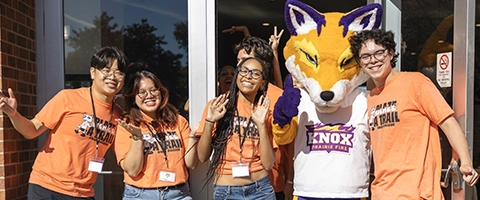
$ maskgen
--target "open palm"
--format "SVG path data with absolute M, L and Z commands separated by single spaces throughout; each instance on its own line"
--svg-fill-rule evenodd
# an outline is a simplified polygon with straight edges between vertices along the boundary
M 141 132 L 141 129 L 137 126 L 130 124 L 129 124 L 124 121 L 120 119 L 117 119 L 118 125 L 122 127 L 128 131 L 133 135 L 141 137 L 143 136 Z
M 266 115 L 267 115 L 270 103 L 269 98 L 263 95 L 262 95 L 259 100 L 259 101 L 255 110 L 254 111 L 254 107 L 252 103 L 251 111 L 252 115 L 252 119 L 257 125 L 262 124 L 264 124 L 266 119 Z

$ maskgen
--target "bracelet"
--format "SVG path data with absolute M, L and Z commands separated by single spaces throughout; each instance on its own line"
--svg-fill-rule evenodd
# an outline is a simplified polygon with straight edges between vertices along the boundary
M 142 137 L 141 136 L 133 135 L 132 134 L 132 138 L 131 136 L 132 140 L 137 141 L 141 139 Z
M 288 185 L 289 184 L 293 184 L 293 181 L 287 180 Z
M 199 139 L 200 137 L 201 136 L 194 135 L 190 135 L 189 138 L 195 139 Z
M 209 122 L 213 124 L 214 123 L 216 122 L 214 121 L 210 121 L 212 120 L 205 119 L 206 122 Z

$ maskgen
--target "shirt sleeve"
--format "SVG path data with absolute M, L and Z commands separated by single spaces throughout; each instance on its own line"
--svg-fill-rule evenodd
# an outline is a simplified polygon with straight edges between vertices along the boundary
M 67 97 L 64 90 L 63 90 L 59 92 L 45 104 L 43 108 L 36 114 L 35 118 L 42 122 L 44 126 L 48 128 L 49 129 L 54 129 L 60 121 L 60 119 L 64 116 L 68 109 L 67 108 L 68 103 L 67 102 Z
M 420 102 L 420 108 L 421 112 L 429 118 L 433 122 L 438 125 L 446 119 L 454 114 L 454 110 L 450 107 L 436 87 L 428 78 L 423 75 L 423 79 L 418 79 L 424 82 L 417 84 L 417 102 Z

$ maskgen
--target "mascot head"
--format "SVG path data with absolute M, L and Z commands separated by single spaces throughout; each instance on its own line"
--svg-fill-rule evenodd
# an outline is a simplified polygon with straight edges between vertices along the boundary
M 331 12 L 329 13 L 321 13 L 309 6 L 297 0 L 287 0 L 285 6 L 285 18 L 287 27 L 291 35 L 284 49 L 284 54 L 286 62 L 286 68 L 296 80 L 309 94 L 311 100 L 316 106 L 317 112 L 326 113 L 335 112 L 342 104 L 347 95 L 360 85 L 367 81 L 368 77 L 361 69 L 354 59 L 350 49 L 349 38 L 354 32 L 374 29 L 379 27 L 382 19 L 382 9 L 380 4 L 369 4 L 346 13 Z

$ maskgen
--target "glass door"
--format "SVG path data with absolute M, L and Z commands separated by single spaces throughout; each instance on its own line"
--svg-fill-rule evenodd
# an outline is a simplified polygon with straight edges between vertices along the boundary
M 128 0 L 124 1 L 106 0 L 99 1 L 95 0 L 78 1 L 74 0 L 65 0 L 63 8 L 64 14 L 64 40 L 65 62 L 65 88 L 89 87 L 91 83 L 89 72 L 91 55 L 99 48 L 105 46 L 115 46 L 124 51 L 129 60 L 140 64 L 157 76 L 169 91 L 169 102 L 179 109 L 181 115 L 188 119 L 188 112 L 183 108 L 188 97 L 188 57 L 187 0 L 171 1 L 166 0 L 154 1 L 136 1 Z M 96 199 L 121 199 L 123 195 L 123 171 L 117 164 L 112 148 L 107 152 L 103 170 L 94 186 Z
M 465 131 L 475 169 L 480 167 L 480 154 L 478 146 L 480 145 L 480 122 L 478 117 L 480 113 L 479 82 L 479 68 L 476 49 L 479 38 L 473 35 L 479 35 L 474 27 L 471 14 L 475 11 L 479 12 L 479 5 L 475 6 L 475 1 L 431 0 L 402 0 L 401 5 L 401 21 L 402 47 L 401 55 L 402 71 L 419 71 L 431 79 L 445 99 L 455 111 L 455 117 Z M 452 149 L 445 135 L 440 131 L 442 150 L 442 177 L 445 187 L 443 192 L 446 199 L 477 199 L 477 189 L 466 186 L 462 183 L 461 176 L 457 176 L 450 170 L 452 158 Z M 472 45 L 474 37 L 476 45 Z M 477 25 L 480 20 L 476 20 Z M 475 62 L 472 61 L 475 56 Z

